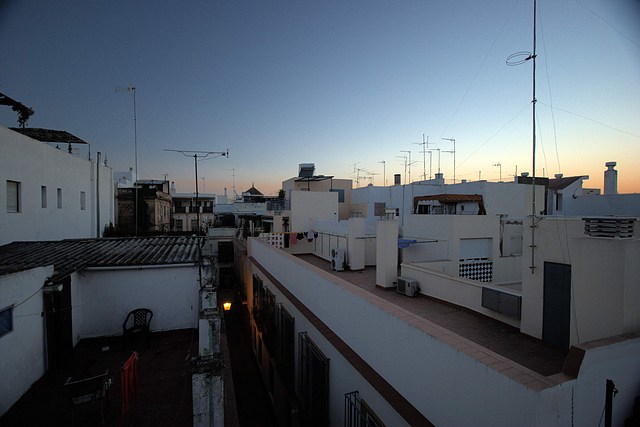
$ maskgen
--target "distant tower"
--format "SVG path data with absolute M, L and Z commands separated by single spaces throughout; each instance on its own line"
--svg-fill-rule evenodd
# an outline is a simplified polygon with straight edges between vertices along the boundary
M 617 194 L 617 175 L 618 171 L 614 169 L 617 163 L 613 161 L 605 163 L 605 165 L 608 169 L 604 173 L 604 194 L 607 195 L 613 194 Z

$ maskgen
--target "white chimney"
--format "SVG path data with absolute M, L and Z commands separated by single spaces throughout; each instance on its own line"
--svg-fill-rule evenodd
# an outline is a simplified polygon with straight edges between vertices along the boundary
M 617 194 L 617 173 L 618 171 L 613 168 L 618 164 L 614 161 L 605 163 L 605 165 L 608 169 L 604 173 L 604 194 L 607 195 L 613 194 Z

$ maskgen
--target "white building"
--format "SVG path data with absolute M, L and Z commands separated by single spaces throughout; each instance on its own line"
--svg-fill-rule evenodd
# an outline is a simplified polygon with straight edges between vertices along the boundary
M 172 209 L 172 231 L 183 231 L 196 232 L 198 229 L 203 230 L 214 224 L 215 220 L 214 208 L 216 200 L 216 194 L 199 193 L 197 199 L 195 193 L 171 193 L 173 206 Z M 198 218 L 200 222 L 200 226 L 198 226 Z
M 604 172 L 604 179 L 605 185 L 604 192 L 600 192 L 599 189 L 589 189 L 583 188 L 583 180 L 588 180 L 589 176 L 564 177 L 560 174 L 556 175 L 555 179 L 550 179 L 547 197 L 547 214 L 559 216 L 579 216 L 583 215 L 600 216 L 615 216 L 640 217 L 640 194 L 622 194 L 617 192 L 617 185 L 618 175 L 615 169 L 616 162 L 608 162 L 604 165 L 608 168 Z
M 0 416 L 6 412 L 32 384 L 50 370 L 63 363 L 80 339 L 121 335 L 123 321 L 131 310 L 143 307 L 153 311 L 152 331 L 183 329 L 200 329 L 200 355 L 206 359 L 220 352 L 220 321 L 217 311 L 217 298 L 212 286 L 213 265 L 207 263 L 198 271 L 198 240 L 193 237 L 155 237 L 135 239 L 97 239 L 36 242 L 16 242 L 0 247 L 0 352 L 2 359 L 0 366 Z M 221 376 L 195 370 L 194 375 L 194 425 L 223 425 L 224 411 L 221 405 L 223 389 Z
M 0 148 L 2 152 L 0 159 L 0 199 L 6 203 L 0 210 L 0 245 L 19 240 L 49 240 L 72 238 L 100 237 L 106 225 L 114 221 L 114 195 L 111 169 L 105 165 L 98 152 L 94 160 L 81 158 L 69 153 L 66 149 L 58 149 L 40 141 L 21 134 L 13 130 L 0 126 Z M 44 139 L 51 139 L 50 134 L 51 130 L 44 133 Z
M 357 214 L 345 221 L 317 219 L 318 211 L 306 207 L 324 204 L 323 193 L 306 192 L 300 208 L 292 193 L 290 214 L 299 212 L 298 223 L 309 224 L 314 233 L 295 244 L 283 245 L 276 233 L 249 240 L 244 257 L 245 243 L 238 243 L 236 267 L 251 319 L 250 332 L 254 351 L 281 423 L 358 425 L 363 416 L 380 425 L 579 425 L 597 423 L 603 412 L 606 380 L 612 380 L 618 392 L 613 407 L 613 425 L 622 425 L 633 413 L 634 400 L 640 395 L 640 324 L 640 270 L 635 260 L 640 258 L 640 240 L 635 230 L 636 216 L 621 218 L 572 218 L 544 216 L 547 178 L 537 181 L 535 229 L 531 227 L 532 181 L 524 177 L 512 183 L 466 183 L 444 186 L 437 182 L 382 188 L 371 186 L 353 191 L 350 211 Z M 411 299 L 392 290 L 414 286 L 421 297 Z
M 606 380 L 613 380 L 618 391 L 613 408 L 613 425 L 620 425 L 631 415 L 640 384 L 640 335 L 636 332 L 576 345 L 567 353 L 565 362 L 546 372 L 537 365 L 551 363 L 545 354 L 549 347 L 524 341 L 528 347 L 520 347 L 521 336 L 495 324 L 477 331 L 471 315 L 450 305 L 376 290 L 375 278 L 370 283 L 356 272 L 330 272 L 257 239 L 250 239 L 248 252 L 250 263 L 247 304 L 251 315 L 251 340 L 265 383 L 273 397 L 275 409 L 281 421 L 306 425 L 313 420 L 321 424 L 360 426 L 360 419 L 368 417 L 379 425 L 443 425 L 512 426 L 584 425 L 598 422 L 603 412 Z M 530 360 L 521 361 L 522 352 L 535 354 Z M 487 333 L 489 338 L 477 339 L 478 332 Z M 504 348 L 494 348 L 498 342 L 504 342 Z

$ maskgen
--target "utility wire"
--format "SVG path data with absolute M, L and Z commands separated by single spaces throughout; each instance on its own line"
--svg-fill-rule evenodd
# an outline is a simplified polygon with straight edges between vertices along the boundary
M 621 36 L 633 44 L 637 47 L 640 47 L 640 44 L 630 38 L 619 30 L 612 24 L 583 3 L 579 0 L 575 0 L 576 2 L 587 10 L 592 14 L 601 20 Z
M 455 118 L 469 91 L 472 86 L 477 78 L 481 69 L 482 69 L 489 55 L 493 49 L 497 41 L 502 33 L 512 14 L 518 2 L 513 2 L 513 5 L 508 15 L 486 54 L 484 58 L 479 66 L 476 71 L 472 79 L 466 89 L 455 110 L 453 114 L 447 123 L 444 129 L 441 134 L 441 138 L 445 134 L 454 118 Z
M 610 129 L 621 133 L 640 138 L 640 135 L 610 126 L 604 123 L 586 116 L 558 107 L 553 107 L 550 105 L 538 100 L 538 104 L 541 104 L 551 108 L 555 108 L 557 110 L 565 112 L 573 115 L 593 122 Z
M 510 119 L 492 135 L 488 138 L 481 144 L 468 156 L 461 162 L 457 165 L 461 165 L 463 164 L 472 157 L 492 139 L 495 137 L 504 129 L 514 120 L 519 116 L 531 105 L 529 101 L 523 108 Z
M 550 82 L 548 64 L 548 58 L 546 45 L 540 10 L 538 12 L 538 22 L 540 27 L 540 31 L 542 40 L 543 48 L 545 52 L 545 59 L 544 63 L 545 67 L 545 71 L 549 93 L 550 109 L 553 127 L 553 134 L 556 157 L 558 169 L 558 173 L 562 171 L 560 163 L 559 153 L 557 139 L 557 130 L 554 112 L 553 104 L 551 87 Z M 546 154 L 545 156 L 545 165 L 548 171 L 548 166 L 546 163 Z

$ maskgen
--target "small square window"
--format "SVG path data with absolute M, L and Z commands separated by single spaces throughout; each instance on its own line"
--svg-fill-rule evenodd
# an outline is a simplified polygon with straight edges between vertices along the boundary
M 4 336 L 13 330 L 13 305 L 0 310 L 0 337 Z
M 80 193 L 80 206 L 81 210 L 86 210 L 86 192 L 82 191 Z

